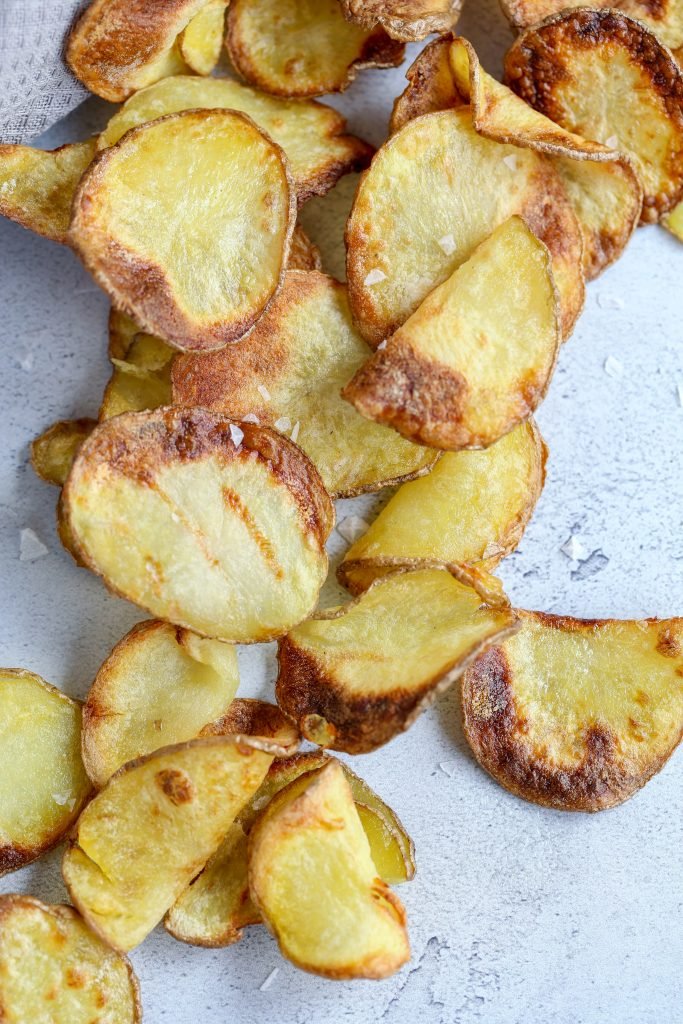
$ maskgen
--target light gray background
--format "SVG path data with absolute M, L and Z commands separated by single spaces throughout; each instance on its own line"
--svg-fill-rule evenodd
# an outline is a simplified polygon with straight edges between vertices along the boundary
M 214 951 L 186 948 L 158 929 L 132 957 L 142 985 L 146 1024 L 218 1024 L 232 1020 L 253 1024 L 274 1016 L 284 1024 L 338 1021 L 437 1024 L 674 1024 L 681 1019 L 683 946 L 682 937 L 683 760 L 680 751 L 644 790 L 623 807 L 594 816 L 564 815 L 522 803 L 499 788 L 474 764 L 461 735 L 457 693 L 453 690 L 405 735 L 353 765 L 398 811 L 416 841 L 418 877 L 399 892 L 407 907 L 413 952 L 411 964 L 385 982 L 335 983 L 304 974 L 286 963 L 263 928 L 252 928 L 237 947 Z M 585 313 L 561 355 L 556 375 L 538 419 L 551 451 L 547 486 L 520 548 L 500 569 L 513 601 L 523 606 L 588 616 L 682 615 L 683 407 L 676 387 L 683 384 L 681 293 L 682 247 L 659 228 L 640 229 L 620 263 L 589 287 Z M 27 462 L 30 439 L 57 418 L 94 413 L 109 371 L 105 353 L 107 302 L 69 251 L 0 221 L 0 366 L 4 431 L 0 451 L 0 663 L 32 669 L 75 696 L 83 697 L 102 659 L 139 616 L 135 608 L 107 594 L 97 579 L 76 567 L 58 544 L 53 524 L 56 490 L 37 480 Z M 353 129 L 379 143 L 404 72 L 366 72 L 336 105 L 348 114 Z M 328 269 L 340 274 L 341 219 L 354 185 L 348 180 L 326 199 L 309 204 L 304 219 L 313 236 L 324 244 Z M 465 14 L 460 26 L 496 72 L 508 31 L 490 1 L 482 12 Z M 64 900 L 57 853 L 1 882 L 0 891 L 25 890 L 49 900 Z M 273 645 L 240 651 L 244 694 L 271 696 L 275 669 Z M 94 99 L 41 140 L 45 146 L 84 136 L 104 123 L 109 107 Z M 30 526 L 50 550 L 36 562 L 19 561 L 19 530 Z M 594 556 L 583 564 L 571 563 L 559 549 L 573 532 Z M 340 517 L 374 504 L 363 500 L 338 503 Z M 603 367 L 610 356 L 622 363 L 623 376 L 611 377 Z M 275 966 L 280 971 L 266 992 L 259 989 Z M 335 532 L 331 547 L 337 557 L 346 545 Z

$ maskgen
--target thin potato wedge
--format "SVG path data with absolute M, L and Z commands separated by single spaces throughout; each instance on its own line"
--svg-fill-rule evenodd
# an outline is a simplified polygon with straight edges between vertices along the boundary
M 410 953 L 403 906 L 377 874 L 348 781 L 340 764 L 333 760 L 309 776 L 308 784 L 302 793 L 294 783 L 294 795 L 286 788 L 276 795 L 252 829 L 249 839 L 249 884 L 252 898 L 278 941 L 282 954 L 302 969 L 334 979 L 389 977 L 408 960 Z
M 345 16 L 355 23 L 366 26 L 378 24 L 393 38 L 405 41 L 420 40 L 432 33 L 442 34 L 449 31 L 458 19 L 464 0 L 340 0 Z
M 521 34 L 508 52 L 505 62 L 505 78 L 511 88 L 529 104 L 565 129 L 629 153 L 637 167 L 644 190 L 641 222 L 653 222 L 674 207 L 683 194 L 683 73 L 670 53 L 644 25 L 615 10 L 581 9 L 564 12 Z
M 313 196 L 325 194 L 345 174 L 361 170 L 369 164 L 373 150 L 366 142 L 345 133 L 346 121 L 336 110 L 315 101 L 287 100 L 270 96 L 228 79 L 176 76 L 162 81 L 133 95 L 112 118 L 99 138 L 98 148 L 112 146 L 130 129 L 164 115 L 194 108 L 230 108 L 245 113 L 282 148 L 287 157 L 299 204 Z
M 200 75 L 209 75 L 218 63 L 223 43 L 226 10 L 230 0 L 208 0 L 192 19 L 179 36 L 178 44 L 182 58 L 192 71 Z
M 548 250 L 518 216 L 499 226 L 447 280 L 432 291 L 381 351 L 377 351 L 341 392 L 367 418 L 390 426 L 408 439 L 440 449 L 486 448 L 529 417 L 544 397 L 554 369 L 561 341 L 557 298 Z
M 123 767 L 94 798 L 79 819 L 72 843 L 65 853 L 61 870 L 71 897 L 91 928 L 115 948 L 124 952 L 140 944 L 217 849 L 239 811 L 261 784 L 273 756 L 257 748 L 246 736 L 205 737 L 159 750 Z
M 618 805 L 630 797 L 660 770 L 683 736 L 683 619 L 630 621 L 608 620 L 583 620 L 537 612 L 520 611 L 521 628 L 515 636 L 490 649 L 470 667 L 462 681 L 464 730 L 477 761 L 503 786 L 526 800 L 563 810 L 597 811 Z
M 67 522 L 82 560 L 103 577 L 111 589 L 159 617 L 204 635 L 233 642 L 255 642 L 275 638 L 312 612 L 327 571 L 326 540 L 335 519 L 331 502 L 314 467 L 296 446 L 276 432 L 247 423 L 239 425 L 209 410 L 165 408 L 148 412 L 123 414 L 99 425 L 80 450 L 62 493 Z
M 279 642 L 276 696 L 282 710 L 297 722 L 303 736 L 323 746 L 352 753 L 363 753 L 377 748 L 407 728 L 455 680 L 481 651 L 515 630 L 516 618 L 512 609 L 484 607 L 476 590 L 459 582 L 445 569 L 428 568 L 411 571 L 399 570 L 375 583 L 363 594 L 345 606 L 321 613 L 297 627 Z
M 81 705 L 34 674 L 21 669 L 0 669 L 0 876 L 30 863 L 60 842 L 78 816 L 92 789 L 81 759 Z
M 84 764 L 89 777 L 97 788 L 102 788 L 115 771 L 128 762 L 164 746 L 192 739 L 201 734 L 205 727 L 224 717 L 233 700 L 239 683 L 237 656 L 233 646 L 220 641 L 202 638 L 188 630 L 155 620 L 136 625 L 116 646 L 100 668 L 87 696 L 83 711 L 82 747 Z
M 226 45 L 232 64 L 247 81 L 272 94 L 288 97 L 307 97 L 342 91 L 350 85 L 359 70 L 370 67 L 386 68 L 401 64 L 405 47 L 375 25 L 363 27 L 346 20 L 338 0 L 232 0 L 227 17 Z
M 403 485 L 383 509 L 365 534 L 356 541 L 347 552 L 337 571 L 338 580 L 355 595 L 362 593 L 376 579 L 387 574 L 398 564 L 419 564 L 421 560 L 478 565 L 490 571 L 517 547 L 534 510 L 544 484 L 547 449 L 533 420 L 529 419 L 482 452 L 445 453 L 427 477 Z
M 37 475 L 46 482 L 62 487 L 65 481 L 76 454 L 96 425 L 96 421 L 86 418 L 58 421 L 31 443 L 31 464 Z
M 73 907 L 47 905 L 28 895 L 11 894 L 0 896 L 0 1019 L 6 1024 L 140 1024 L 142 1017 L 137 980 L 128 959 L 113 950 L 89 929 Z
M 339 391 L 369 356 L 368 348 L 353 326 L 345 286 L 320 273 L 289 272 L 278 296 L 250 334 L 239 346 L 204 355 L 178 357 L 173 366 L 173 401 L 176 405 L 209 407 L 239 419 L 254 416 L 259 423 L 289 432 L 316 466 L 328 491 L 334 497 L 349 497 L 423 474 L 434 464 L 437 454 L 404 440 L 384 426 L 367 423 L 341 396 Z
M 129 341 L 125 332 L 120 336 L 114 334 L 115 344 L 127 344 L 125 356 L 121 358 L 109 354 L 114 367 L 112 376 L 105 389 L 99 411 L 100 422 L 122 413 L 154 409 L 171 403 L 171 371 L 175 350 L 155 336 L 137 332 Z M 112 343 L 110 333 L 110 353 Z
M 64 244 L 68 243 L 68 232 L 74 195 L 81 177 L 95 156 L 98 140 L 93 139 L 84 142 L 68 144 L 53 151 L 46 151 L 23 145 L 0 145 L 0 214 L 47 238 Z
M 347 270 L 351 308 L 359 330 L 374 348 L 400 327 L 434 288 L 445 281 L 499 225 L 514 215 L 520 215 L 551 253 L 554 278 L 560 296 L 563 337 L 567 338 L 583 305 L 582 232 L 561 178 L 546 157 L 531 150 L 501 145 L 477 135 L 469 107 L 427 114 L 407 123 L 380 148 L 359 187 L 347 226 Z
M 131 130 L 116 145 L 100 153 L 82 178 L 74 202 L 69 238 L 85 264 L 119 309 L 133 317 L 145 330 L 184 350 L 209 350 L 239 339 L 256 321 L 277 290 L 286 265 L 295 216 L 295 199 L 284 153 L 245 114 L 215 109 L 178 112 Z

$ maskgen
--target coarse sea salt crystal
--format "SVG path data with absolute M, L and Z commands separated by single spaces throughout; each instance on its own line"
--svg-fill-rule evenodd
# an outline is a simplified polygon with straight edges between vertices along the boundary
M 25 372 L 29 372 L 33 369 L 34 361 L 34 352 L 29 352 L 19 359 L 19 365 L 21 369 Z
M 589 551 L 576 535 L 571 535 L 565 543 L 560 547 L 560 551 L 571 561 L 580 561 L 585 559 L 589 556 Z
M 285 432 L 291 430 L 292 425 L 291 420 L 287 417 L 280 417 L 274 422 L 274 426 L 277 430 L 281 432 Z
M 387 340 L 385 339 L 377 346 L 377 350 L 384 350 L 387 346 Z
M 74 797 L 71 797 L 67 794 L 52 794 L 52 800 L 59 806 L 66 806 L 71 811 L 74 807 L 76 802 Z
M 41 541 L 33 530 L 29 528 L 25 528 L 20 531 L 20 561 L 33 561 L 42 557 L 48 554 L 48 549 Z
M 457 769 L 457 766 L 455 762 L 441 762 L 438 766 L 440 770 L 450 778 L 453 778 Z
M 234 424 L 230 424 L 230 433 L 232 441 L 236 448 L 240 446 L 244 437 L 244 433 L 239 427 Z
M 341 520 L 336 527 L 337 532 L 349 543 L 352 544 L 368 530 L 369 524 L 361 516 L 352 515 Z
M 449 233 L 438 240 L 438 244 L 442 250 L 447 255 L 452 255 L 456 249 L 456 245 L 453 234 Z
M 375 268 L 366 275 L 364 282 L 364 286 L 372 286 L 386 279 L 386 275 L 382 270 Z
M 506 165 L 511 171 L 516 171 L 518 165 L 517 161 L 518 159 L 516 155 L 510 154 L 503 157 L 503 161 Z
M 618 138 L 616 135 L 612 135 L 606 139 L 605 144 L 608 147 L 615 150 L 618 146 Z
M 683 408 L 683 384 L 677 384 L 677 392 L 679 404 Z
M 300 427 L 300 421 L 297 421 L 292 429 L 290 437 L 293 442 L 296 442 L 298 438 Z
M 596 300 L 599 307 L 603 309 L 611 309 L 616 310 L 624 308 L 624 301 L 618 296 L 606 292 L 602 292 L 597 295 Z
M 275 967 L 270 973 L 260 986 L 259 989 L 261 991 L 265 991 L 270 988 L 279 973 L 279 968 Z
M 241 418 L 243 422 L 258 425 L 260 421 L 257 416 L 253 413 L 249 413 Z
M 623 364 L 618 360 L 612 356 L 608 356 L 604 364 L 604 370 L 611 378 L 618 379 L 622 377 L 624 371 Z
M 266 385 L 258 384 L 257 389 L 265 401 L 270 401 L 271 396 L 268 390 L 265 386 Z

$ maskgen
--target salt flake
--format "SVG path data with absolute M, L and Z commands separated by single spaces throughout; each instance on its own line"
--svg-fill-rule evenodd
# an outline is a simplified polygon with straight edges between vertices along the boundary
M 503 156 L 503 161 L 506 165 L 511 171 L 516 171 L 518 166 L 517 159 L 518 161 L 517 155 L 510 154 L 504 157 Z
M 53 802 L 60 806 L 64 806 L 68 803 L 69 799 L 69 794 L 52 794 L 52 798 Z
M 386 279 L 386 275 L 382 270 L 375 268 L 367 274 L 364 280 L 364 285 L 371 286 L 377 284 Z
M 234 424 L 230 424 L 230 433 L 232 441 L 235 447 L 238 448 L 241 444 L 244 437 L 244 433 L 239 427 Z
M 616 149 L 618 146 L 618 141 L 619 141 L 617 136 L 613 134 L 605 140 L 605 145 L 612 149 Z
M 623 365 L 619 360 L 611 356 L 608 356 L 604 364 L 604 371 L 611 377 L 617 379 L 621 378 L 624 372 Z
M 449 256 L 455 252 L 456 248 L 456 244 L 452 233 L 445 235 L 439 239 L 438 244 L 444 253 Z
M 377 346 L 377 350 L 384 350 L 387 346 L 387 340 L 385 339 Z
M 369 524 L 361 516 L 352 515 L 341 520 L 336 527 L 337 531 L 348 543 L 352 544 L 368 530 Z
M 34 352 L 27 352 L 23 357 L 19 359 L 19 365 L 21 369 L 25 372 L 29 372 L 33 369 L 34 361 Z
M 258 417 L 253 413 L 249 413 L 242 417 L 243 422 L 258 425 L 260 421 Z
M 450 778 L 454 778 L 456 771 L 456 767 L 457 767 L 455 762 L 441 762 L 438 766 L 440 770 Z
M 589 555 L 589 551 L 576 535 L 571 535 L 565 543 L 560 547 L 560 551 L 571 561 L 580 561 L 586 559 Z
M 274 423 L 274 427 L 281 432 L 285 432 L 291 430 L 292 425 L 290 420 L 287 416 L 278 418 Z
M 300 427 L 300 423 L 301 422 L 297 421 L 292 429 L 290 437 L 293 442 L 297 441 L 299 434 Z
M 677 384 L 677 390 L 679 405 L 683 408 L 683 384 Z
M 624 301 L 619 297 L 609 293 L 603 292 L 597 294 L 596 300 L 599 307 L 603 309 L 609 309 L 616 310 L 624 308 Z
M 48 554 L 48 549 L 40 540 L 34 531 L 29 528 L 25 528 L 20 531 L 20 561 L 34 561 Z
M 276 978 L 279 973 L 279 968 L 275 967 L 270 973 L 260 986 L 258 991 L 266 991 L 272 985 Z
M 266 385 L 258 384 L 257 389 L 265 401 L 270 401 L 271 396 L 268 390 L 265 386 Z

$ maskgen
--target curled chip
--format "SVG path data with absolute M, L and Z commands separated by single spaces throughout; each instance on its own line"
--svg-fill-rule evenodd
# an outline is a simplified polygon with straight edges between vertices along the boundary
M 58 421 L 31 443 L 31 463 L 36 474 L 46 482 L 62 486 L 66 480 L 75 456 L 85 440 L 97 424 L 94 420 L 83 418 L 82 419 Z
M 146 330 L 185 350 L 208 350 L 238 339 L 253 325 L 276 291 L 286 265 L 295 214 L 295 200 L 284 154 L 245 114 L 215 109 L 179 112 L 131 130 L 116 145 L 100 153 L 82 179 L 75 198 L 70 233 L 71 241 L 86 265 L 118 308 L 132 316 Z
M 152 335 L 137 332 L 128 342 L 124 356 L 120 357 L 109 354 L 114 367 L 112 376 L 105 389 L 99 412 L 100 421 L 128 412 L 147 410 L 170 404 L 171 400 L 171 369 L 175 351 L 164 342 Z M 115 345 L 124 344 L 123 337 L 112 336 L 116 338 Z M 112 343 L 110 333 L 110 353 Z
M 222 735 L 231 734 L 248 736 L 250 744 L 256 749 L 261 749 L 280 758 L 288 758 L 296 753 L 300 745 L 300 735 L 295 725 L 282 711 L 277 705 L 256 699 L 246 698 L 235 698 L 226 713 L 221 719 L 206 726 L 203 731 L 202 735 Z
M 178 40 L 181 56 L 190 69 L 200 75 L 209 75 L 218 62 L 223 44 L 225 21 L 225 12 L 230 0 L 208 0 L 192 19 L 180 35 Z
M 97 143 L 93 140 L 65 145 L 53 151 L 46 151 L 22 145 L 0 145 L 0 214 L 49 239 L 67 244 L 73 198 L 80 179 L 95 155 Z
M 111 589 L 160 617 L 202 634 L 233 642 L 255 642 L 276 638 L 312 612 L 328 568 L 324 545 L 333 523 L 333 507 L 316 470 L 301 450 L 274 431 L 247 423 L 238 424 L 208 410 L 164 408 L 148 412 L 123 414 L 99 425 L 78 453 L 62 495 L 67 523 L 83 561 L 103 577 Z
M 322 258 L 319 248 L 309 237 L 299 223 L 297 223 L 292 236 L 288 264 L 288 270 L 312 271 L 322 271 Z
M 60 841 L 76 819 L 88 796 L 91 788 L 81 760 L 81 705 L 35 675 L 22 669 L 0 669 L 0 875 L 19 868 L 33 861 Z
M 507 53 L 505 64 L 506 82 L 529 104 L 567 130 L 628 153 L 635 162 L 644 190 L 642 222 L 652 222 L 671 209 L 683 194 L 683 74 L 671 54 L 645 26 L 617 11 L 585 8 L 566 11 L 523 33 Z
M 630 621 L 577 619 L 534 612 L 520 612 L 521 628 L 515 636 L 488 650 L 468 671 L 462 682 L 464 729 L 477 761 L 503 786 L 524 799 L 563 810 L 597 811 L 622 803 L 646 783 L 664 764 L 683 736 L 683 619 Z
M 228 11 L 226 44 L 232 64 L 245 79 L 269 93 L 289 97 L 304 97 L 342 91 L 350 85 L 359 70 L 369 67 L 390 68 L 402 62 L 404 45 L 391 39 L 382 28 L 372 25 L 365 28 L 346 20 L 338 0 L 232 0 Z
M 464 0 L 387 0 L 340 0 L 342 9 L 346 17 L 352 21 L 368 27 L 378 23 L 392 38 L 405 41 L 420 40 L 432 33 L 443 34 L 453 27 L 459 16 Z
M 364 337 L 375 347 L 398 329 L 434 288 L 445 281 L 500 224 L 517 214 L 551 252 L 553 274 L 560 298 L 563 337 L 567 337 L 583 305 L 584 289 L 581 230 L 563 182 L 547 157 L 531 150 L 502 145 L 477 135 L 469 106 L 425 115 L 407 123 L 380 148 L 359 186 L 346 230 L 349 297 L 354 318 Z
M 252 898 L 278 941 L 283 955 L 303 969 L 335 979 L 388 977 L 407 961 L 410 953 L 403 906 L 385 883 L 379 879 L 349 785 L 341 765 L 333 760 L 307 777 L 308 783 L 302 792 L 297 783 L 277 794 L 252 829 L 249 841 L 249 884 Z
M 321 613 L 295 628 L 280 643 L 276 697 L 283 710 L 297 722 L 303 735 L 319 745 L 360 754 L 380 746 L 405 729 L 448 687 L 480 652 L 514 630 L 517 618 L 509 608 L 487 608 L 473 588 L 460 582 L 446 569 L 431 568 L 396 572 L 375 582 L 366 592 L 347 605 Z
M 514 217 L 497 228 L 445 282 L 434 289 L 392 337 L 357 373 L 341 392 L 365 417 L 393 427 L 406 438 L 441 449 L 486 448 L 531 415 L 545 395 L 554 368 L 561 340 L 556 295 L 548 251 L 520 218 Z
M 435 461 L 436 454 L 402 439 L 386 427 L 368 423 L 340 396 L 340 390 L 371 354 L 352 324 L 345 286 L 317 272 L 289 272 L 278 296 L 247 338 L 240 345 L 205 355 L 179 357 L 173 367 L 173 402 L 177 405 L 211 407 L 238 419 L 255 418 L 257 422 L 289 433 L 315 464 L 328 491 L 335 497 L 348 497 L 425 473 Z
M 194 108 L 230 108 L 246 114 L 283 149 L 287 157 L 299 204 L 314 195 L 323 195 L 345 174 L 363 169 L 370 161 L 372 149 L 368 144 L 353 136 L 345 134 L 346 121 L 336 110 L 315 101 L 288 100 L 266 95 L 229 79 L 176 76 L 162 81 L 132 96 L 112 118 L 99 138 L 99 148 L 112 146 L 131 128 L 168 114 Z
M 62 869 L 71 898 L 90 926 L 117 950 L 126 951 L 141 943 L 221 844 L 237 813 L 261 784 L 273 757 L 256 746 L 245 735 L 199 738 L 187 743 L 164 748 L 122 768 L 81 814 L 71 846 L 65 852 Z
M 48 1021 L 52 1024 L 140 1024 L 142 1017 L 137 979 L 127 958 L 114 951 L 88 928 L 76 911 L 65 905 L 49 906 L 29 895 L 0 895 L 0 1011 L 3 1024 L 35 1024 Z
M 209 725 L 225 715 L 235 695 L 239 681 L 236 648 L 220 641 L 202 638 L 187 630 L 154 620 L 137 624 L 116 646 L 99 670 L 87 697 L 83 712 L 83 760 L 90 779 L 100 789 L 123 764 L 161 747 L 195 738 Z
M 376 579 L 385 575 L 399 564 L 419 566 L 423 560 L 479 565 L 490 571 L 518 545 L 542 490 L 545 474 L 546 447 L 534 422 L 530 418 L 482 452 L 470 451 L 444 454 L 428 476 L 403 485 L 380 513 L 366 533 L 350 547 L 337 571 L 338 580 L 355 595 L 360 594 Z

